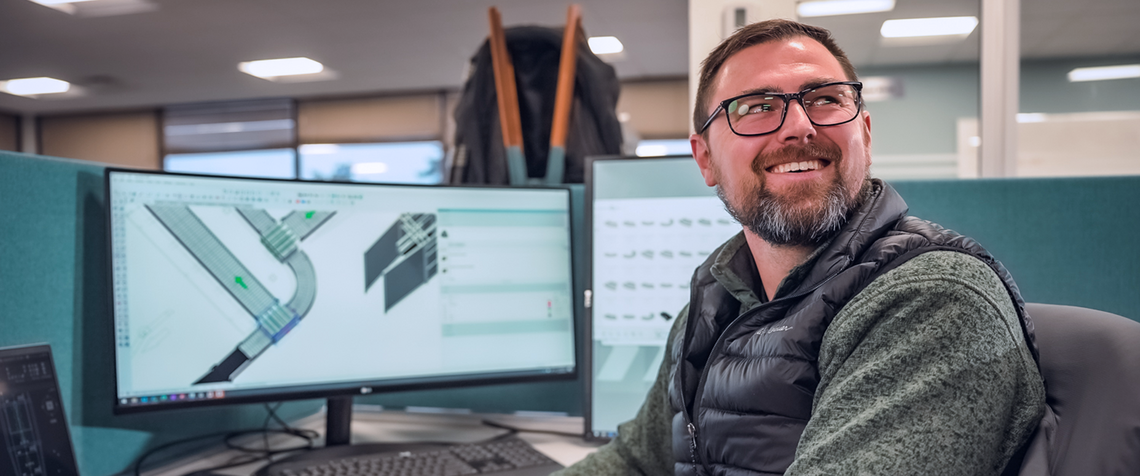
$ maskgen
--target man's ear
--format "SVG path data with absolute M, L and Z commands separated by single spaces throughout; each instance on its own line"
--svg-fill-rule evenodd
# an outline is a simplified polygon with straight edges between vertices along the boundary
M 706 138 L 702 135 L 694 132 L 690 137 L 690 142 L 694 158 L 698 165 L 707 185 L 711 187 L 717 185 L 716 179 L 712 169 L 711 156 Z
M 869 111 L 864 110 L 862 113 L 864 125 L 864 138 L 866 155 L 868 159 L 868 165 L 870 165 L 872 159 L 871 148 L 871 141 L 872 137 L 871 132 L 871 116 Z

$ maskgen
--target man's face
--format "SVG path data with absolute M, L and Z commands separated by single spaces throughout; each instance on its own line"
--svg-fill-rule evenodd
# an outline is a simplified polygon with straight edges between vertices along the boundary
M 733 134 L 720 111 L 704 135 L 694 134 L 690 139 L 694 154 L 707 184 L 715 187 L 732 215 L 751 231 L 772 245 L 810 245 L 825 240 L 842 225 L 850 208 L 856 206 L 870 166 L 870 115 L 864 110 L 854 121 L 834 126 L 815 126 L 809 121 L 800 103 L 789 104 L 786 119 L 778 131 L 762 136 L 744 137 Z M 821 44 L 804 36 L 751 46 L 736 53 L 723 64 L 713 84 L 713 99 L 705 107 L 711 111 L 724 99 L 753 92 L 794 93 L 819 84 L 848 80 L 838 60 Z

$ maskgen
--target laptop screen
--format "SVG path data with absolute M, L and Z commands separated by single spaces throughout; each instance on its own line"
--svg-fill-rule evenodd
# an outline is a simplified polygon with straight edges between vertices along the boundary
M 46 344 L 18 347 L 0 348 L 0 439 L 0 474 L 10 474 L 18 476 L 78 476 L 77 467 L 50 349 Z

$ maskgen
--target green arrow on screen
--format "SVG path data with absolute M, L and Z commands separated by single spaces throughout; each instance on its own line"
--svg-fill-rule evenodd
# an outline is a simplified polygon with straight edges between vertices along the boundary
M 242 277 L 238 276 L 235 276 L 235 282 L 240 285 L 243 289 L 248 289 L 248 287 L 243 281 Z
M 305 217 L 307 219 L 311 219 L 315 213 L 315 211 L 308 211 L 310 212 L 306 212 Z

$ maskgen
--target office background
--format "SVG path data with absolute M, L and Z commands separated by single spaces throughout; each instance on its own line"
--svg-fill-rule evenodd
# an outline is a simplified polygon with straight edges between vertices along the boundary
M 337 169 L 330 145 L 416 143 L 427 146 L 423 174 L 401 179 L 399 165 L 358 180 L 442 181 L 453 134 L 451 117 L 470 57 L 486 36 L 486 7 L 498 4 L 507 24 L 562 24 L 566 5 L 553 2 L 466 2 L 461 5 L 422 3 L 413 6 L 390 2 L 251 2 L 239 8 L 212 1 L 190 5 L 158 0 L 102 0 L 74 4 L 70 14 L 25 0 L 0 5 L 0 41 L 10 46 L 0 53 L 0 80 L 53 74 L 74 84 L 67 94 L 34 98 L 0 94 L 0 148 L 144 168 L 163 168 L 167 155 L 243 151 L 247 162 L 272 174 L 296 174 L 310 179 L 331 178 Z M 1095 0 L 1078 5 L 1059 0 L 1020 1 L 1019 162 L 1018 176 L 1097 175 L 1140 172 L 1124 154 L 1138 145 L 1128 134 L 1140 127 L 1139 78 L 1071 83 L 1066 76 L 1073 68 L 1140 64 L 1140 5 L 1128 0 Z M 981 24 L 965 35 L 910 42 L 880 37 L 879 28 L 886 19 L 938 16 L 981 16 L 982 1 L 898 0 L 891 12 L 800 18 L 832 30 L 869 86 L 868 106 L 874 116 L 876 171 L 885 178 L 943 178 L 976 176 L 979 138 Z M 688 1 L 581 2 L 588 36 L 615 36 L 625 44 L 623 52 L 601 56 L 613 65 L 623 85 L 618 111 L 626 126 L 630 154 L 641 140 L 684 140 L 688 134 Z M 238 61 L 306 55 L 323 62 L 328 70 L 313 78 L 291 82 L 262 80 L 237 71 Z M 198 126 L 253 122 L 263 127 L 278 118 L 279 135 L 237 142 L 225 136 L 181 127 L 189 114 Z M 207 155 L 180 155 L 173 168 L 213 168 Z M 1091 148 L 1100 151 L 1104 163 L 1074 165 L 1068 157 Z M 1033 145 L 1070 130 L 1066 141 L 1038 149 Z M 692 8 L 719 9 L 724 2 L 694 1 Z M 251 107 L 267 109 L 251 119 L 234 110 Z M 279 151 L 277 158 L 266 158 L 251 151 Z M 644 154 L 664 151 L 649 142 Z
M 69 96 L 31 98 L 0 94 L 0 150 L 31 152 L 75 161 L 5 156 L 2 201 L 15 213 L 6 218 L 2 249 L 4 300 L 9 303 L 2 345 L 48 340 L 65 353 L 57 359 L 84 474 L 117 472 L 143 449 L 180 436 L 260 424 L 264 414 L 254 406 L 110 417 L 109 356 L 103 355 L 111 330 L 103 301 L 102 169 L 106 164 L 159 170 L 169 162 L 209 164 L 210 154 L 237 152 L 257 156 L 254 169 L 304 176 L 304 155 L 317 162 L 332 151 L 367 145 L 424 145 L 430 150 L 406 180 L 442 180 L 454 128 L 451 117 L 468 59 L 486 36 L 486 7 L 498 4 L 506 24 L 562 24 L 566 4 L 546 2 L 350 2 L 256 1 L 234 6 L 222 1 L 193 2 L 96 0 L 67 13 L 23 0 L 0 4 L 0 80 L 51 75 L 74 82 L 76 91 Z M 1071 83 L 1066 75 L 1076 67 L 1140 64 L 1140 4 L 1127 0 L 1097 0 L 1080 4 L 1059 0 L 1021 1 L 1020 161 L 1024 176 L 1127 175 L 1140 174 L 1140 78 Z M 803 20 L 832 29 L 864 78 L 879 78 L 880 94 L 867 104 L 873 116 L 875 175 L 892 179 L 967 178 L 977 177 L 980 27 L 962 38 L 927 45 L 886 45 L 878 40 L 878 27 L 886 18 L 935 15 L 980 15 L 980 2 L 897 1 L 895 12 Z M 687 2 L 646 0 L 627 2 L 582 2 L 587 34 L 618 36 L 627 49 L 609 58 L 623 83 L 618 112 L 626 123 L 629 153 L 644 139 L 643 153 L 653 153 L 688 136 Z M 1025 182 L 1032 192 L 1004 190 L 992 196 L 1022 202 L 1074 194 L 1094 208 L 1104 196 L 1116 197 L 1098 216 L 1041 247 L 1102 237 L 1107 241 L 1038 263 L 1007 263 L 1013 270 L 1030 265 L 1066 266 L 1065 260 L 1096 255 L 1095 266 L 1135 266 L 1105 258 L 1128 244 L 1101 232 L 1114 224 L 1113 205 L 1135 202 L 1133 180 L 1120 177 L 1054 188 L 1049 180 Z M 370 398 L 375 403 L 416 401 L 429 406 L 461 406 L 474 400 L 483 411 L 530 409 L 581 414 L 576 381 L 542 386 L 476 388 L 456 393 L 423 392 Z M 266 81 L 239 73 L 236 62 L 294 55 L 314 56 L 336 74 L 331 80 L 291 83 Z M 977 201 L 943 223 L 966 232 L 978 223 L 960 213 L 985 207 L 984 181 L 932 187 L 913 182 L 899 190 L 922 205 L 913 211 L 930 217 L 954 208 L 945 194 L 978 187 Z M 1126 299 L 1137 278 L 1129 276 L 1108 287 L 1066 289 L 1068 302 L 1125 314 L 1136 305 Z M 1035 300 L 1057 296 L 1045 276 L 1026 285 Z M 224 132 L 226 125 L 247 122 L 288 126 L 279 129 Z M 313 413 L 321 402 L 303 401 L 284 407 L 287 417 Z M 981 220 L 994 225 L 1009 220 L 1011 210 L 1002 210 Z M 386 180 L 381 174 L 360 174 L 362 180 Z M 224 168 L 243 159 L 212 161 Z M 493 404 L 502 393 L 519 397 Z M 1003 238 L 978 236 L 987 245 Z M 518 401 L 542 402 L 524 409 Z M 1108 194 L 1088 195 L 1090 187 Z

